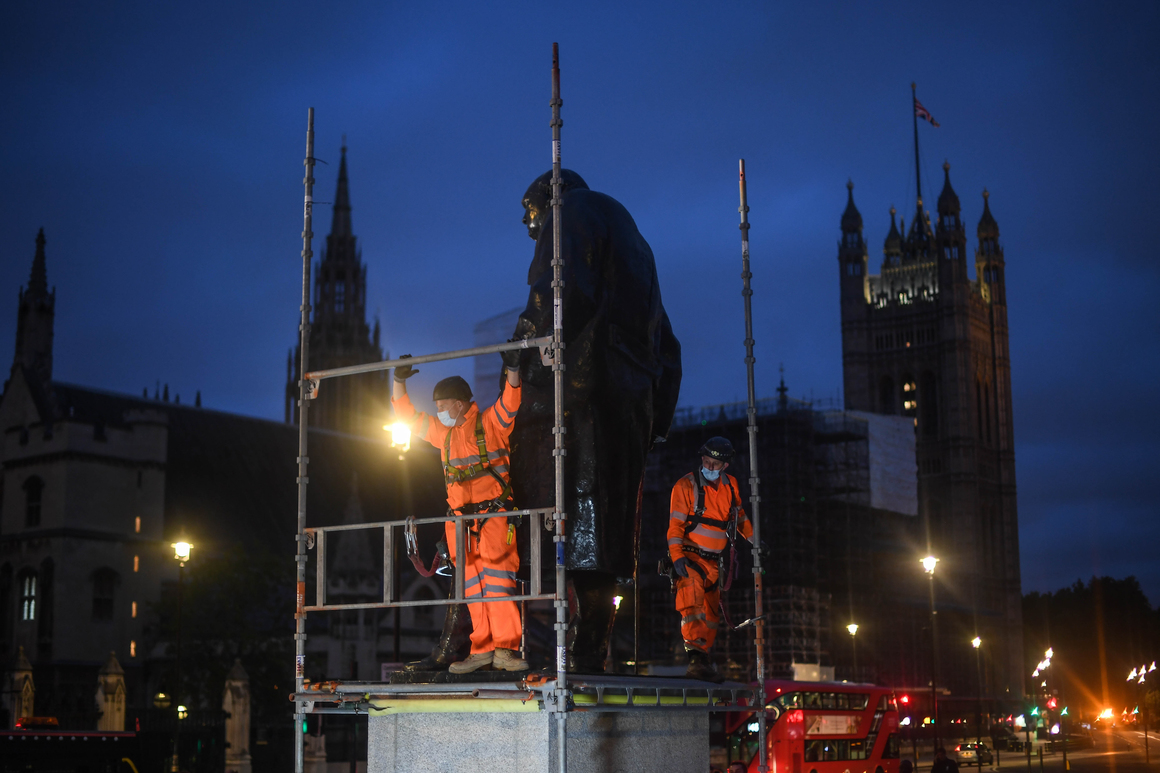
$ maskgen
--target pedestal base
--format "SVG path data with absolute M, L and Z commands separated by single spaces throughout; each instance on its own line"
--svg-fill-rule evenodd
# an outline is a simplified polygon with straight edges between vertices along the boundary
M 469 771 L 473 773 L 538 773 L 557 771 L 556 716 L 543 711 L 532 713 L 453 713 L 397 714 L 369 718 L 368 773 L 444 773 L 450 771 Z M 672 773 L 702 773 L 709 768 L 709 721 L 707 712 L 637 709 L 625 712 L 569 712 L 567 719 L 567 773 L 635 773 L 657 769 Z

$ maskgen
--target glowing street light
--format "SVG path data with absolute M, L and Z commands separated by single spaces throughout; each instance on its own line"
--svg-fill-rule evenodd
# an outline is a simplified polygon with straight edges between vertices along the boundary
M 982 641 L 981 637 L 975 636 L 971 641 L 972 646 L 976 649 L 980 648 Z
M 183 567 L 190 558 L 193 545 L 185 541 L 180 541 L 172 544 L 175 559 L 179 561 L 179 565 Z
M 846 626 L 847 631 L 849 632 L 851 636 L 855 636 L 859 628 L 858 624 L 854 623 L 850 623 L 850 624 Z
M 920 562 L 926 572 L 933 575 L 935 569 L 940 560 L 932 555 L 925 556 L 927 557 L 922 558 Z

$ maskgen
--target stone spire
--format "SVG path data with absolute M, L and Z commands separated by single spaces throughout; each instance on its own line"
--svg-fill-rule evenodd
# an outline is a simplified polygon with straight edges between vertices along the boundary
M 848 192 L 848 199 L 847 206 L 842 216 L 840 225 L 843 233 L 861 232 L 863 228 L 863 219 L 854 202 L 852 193 L 854 186 L 852 180 L 849 180 L 846 185 Z
M 984 211 L 977 227 L 977 236 L 980 241 L 989 240 L 997 240 L 999 236 L 999 227 L 989 208 L 989 193 L 985 188 L 982 194 L 984 201 Z
M 45 237 L 42 227 L 36 239 L 36 250 L 27 287 L 21 289 L 19 296 L 16 347 L 13 368 L 23 367 L 27 377 L 35 379 L 46 386 L 51 380 L 54 326 L 55 289 L 48 290 L 45 250 Z
M 944 172 L 944 186 L 937 201 L 937 209 L 941 219 L 952 215 L 957 217 L 961 211 L 960 203 L 956 193 L 953 189 L 949 177 L 949 171 L 950 167 L 949 162 L 944 162 L 943 166 Z
M 901 233 L 896 223 L 896 217 L 897 211 L 893 205 L 890 209 L 891 223 L 890 229 L 884 243 L 883 251 L 886 265 L 891 266 L 899 265 L 901 259 L 903 242 Z
M 337 188 L 334 201 L 331 232 L 330 237 L 349 237 L 353 235 L 351 217 L 351 208 L 348 184 L 348 176 L 346 158 L 347 149 L 344 137 L 344 143 L 341 149 L 341 157 L 338 176 Z

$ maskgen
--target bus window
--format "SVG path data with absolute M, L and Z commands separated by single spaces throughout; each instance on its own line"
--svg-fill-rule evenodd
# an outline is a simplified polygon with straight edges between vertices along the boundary
M 882 755 L 883 759 L 898 759 L 900 756 L 900 748 L 899 735 L 896 733 L 890 733 Z
M 866 740 L 864 739 L 863 739 L 849 741 L 850 753 L 848 759 L 855 760 L 863 760 L 867 758 Z
M 824 709 L 833 709 L 837 708 L 837 695 L 834 693 L 821 693 L 821 707 Z
M 870 695 L 864 694 L 849 694 L 849 708 L 852 710 L 856 710 L 860 711 L 866 709 Z
M 835 700 L 834 705 L 834 709 L 845 710 L 849 709 L 848 694 L 844 693 L 837 693 L 833 696 Z
M 821 694 L 816 692 L 803 693 L 804 705 L 804 709 L 818 709 L 822 708 Z
M 795 692 L 781 695 L 777 698 L 777 702 L 785 709 L 798 709 L 802 708 L 802 702 L 801 693 Z
M 820 760 L 823 742 L 819 740 L 814 740 L 806 743 L 805 748 L 805 761 L 810 762 L 816 762 Z

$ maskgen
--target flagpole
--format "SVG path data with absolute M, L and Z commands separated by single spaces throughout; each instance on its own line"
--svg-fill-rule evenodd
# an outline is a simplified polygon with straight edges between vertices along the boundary
M 920 175 L 918 137 L 917 122 L 917 108 L 916 83 L 912 81 L 912 114 L 914 138 L 917 199 L 918 207 L 921 211 L 922 204 L 921 183 Z

